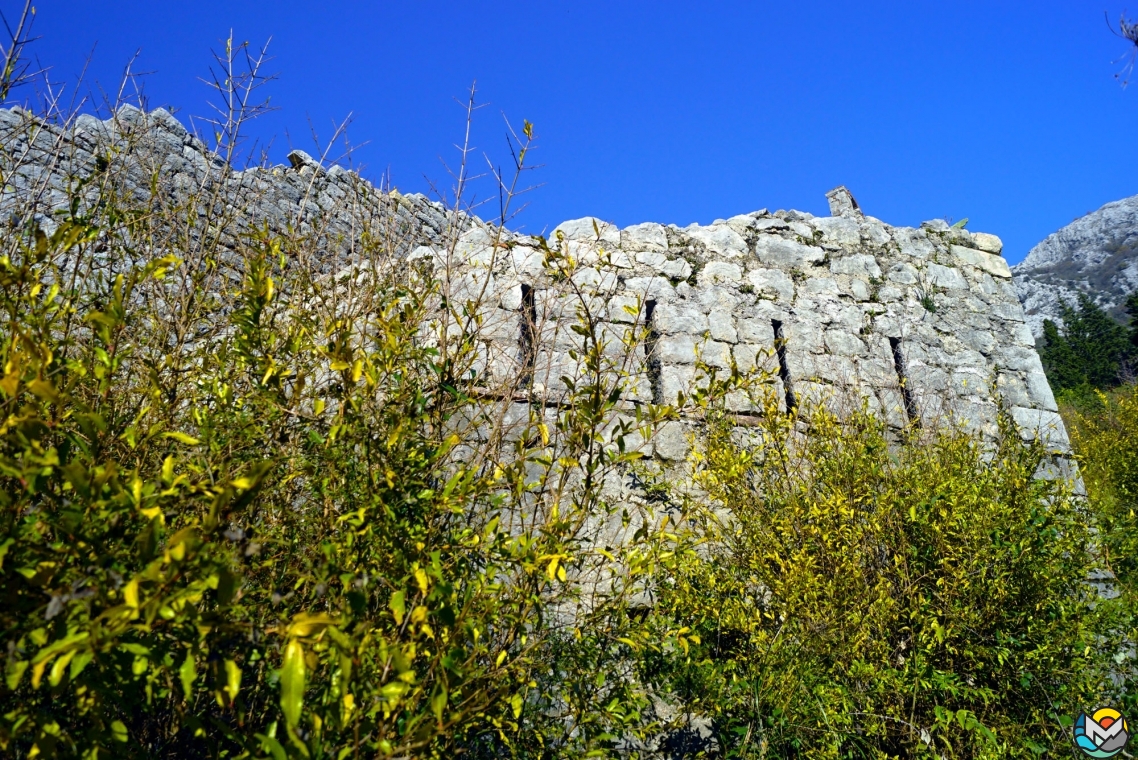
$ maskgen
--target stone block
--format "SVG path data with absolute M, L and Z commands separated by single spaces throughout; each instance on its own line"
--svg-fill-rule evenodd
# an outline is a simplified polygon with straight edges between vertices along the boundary
M 821 217 L 811 220 L 811 225 L 816 229 L 821 231 L 823 235 L 822 239 L 824 243 L 845 247 L 855 247 L 861 244 L 861 235 L 858 223 L 855 219 L 840 217 Z
M 979 250 L 996 255 L 1001 255 L 1003 244 L 1001 239 L 995 235 L 981 232 L 972 232 L 972 238 L 974 243 Z
M 1040 371 L 1030 371 L 1025 374 L 1028 393 L 1034 405 L 1049 411 L 1058 411 L 1055 397 L 1045 374 Z
M 953 289 L 966 290 L 968 287 L 967 283 L 961 272 L 957 269 L 943 266 L 938 264 L 928 264 L 926 271 L 929 284 L 938 287 L 949 289 Z
M 771 320 L 759 318 L 758 319 L 746 318 L 738 320 L 738 335 L 740 340 L 747 342 L 760 344 L 769 347 L 773 347 L 775 338 Z
M 706 227 L 692 225 L 684 229 L 685 233 L 695 240 L 700 242 L 710 253 L 731 258 L 744 256 L 748 251 L 747 243 L 741 235 L 725 223 Z
M 676 290 L 668 279 L 661 277 L 637 277 L 626 279 L 624 283 L 624 291 L 629 294 L 638 296 L 645 300 L 654 300 L 662 304 L 676 300 Z
M 661 338 L 656 342 L 654 350 L 655 354 L 662 362 L 670 364 L 694 364 L 696 360 L 696 337 L 685 334 L 669 335 Z
M 734 317 L 731 311 L 724 309 L 716 309 L 711 311 L 708 317 L 710 334 L 714 340 L 727 342 L 732 344 L 738 342 L 738 335 L 736 330 Z
M 1010 412 L 1024 440 L 1039 440 L 1049 449 L 1065 451 L 1069 450 L 1070 444 L 1066 431 L 1061 418 L 1057 412 L 1023 407 L 1012 407 Z
M 686 280 L 691 276 L 693 269 L 691 264 L 687 260 L 680 258 L 669 260 L 661 269 L 664 275 L 674 280 Z
M 668 421 L 661 426 L 653 438 L 653 443 L 656 455 L 663 459 L 670 461 L 680 461 L 685 459 L 691 450 L 689 435 L 683 424 L 677 421 Z
M 590 267 L 578 270 L 571 277 L 572 282 L 580 288 L 589 290 L 596 293 L 608 293 L 617 289 L 619 282 L 616 272 L 609 270 L 601 270 Z
M 826 347 L 830 353 L 845 356 L 863 356 L 866 352 L 865 343 L 857 336 L 845 331 L 831 329 L 824 332 L 824 340 Z
M 716 262 L 707 263 L 699 273 L 698 278 L 699 285 L 704 286 L 722 283 L 731 284 L 739 284 L 742 279 L 742 268 L 737 264 L 729 262 Z
M 795 293 L 793 281 L 785 272 L 775 269 L 751 269 L 745 277 L 757 294 L 764 297 L 772 297 L 787 302 L 793 301 Z
M 773 236 L 761 236 L 756 243 L 755 253 L 759 261 L 767 267 L 778 267 L 784 269 L 800 268 L 820 262 L 824 257 L 824 251 L 820 247 L 804 245 L 800 243 Z
M 620 244 L 623 248 L 631 250 L 656 251 L 666 251 L 668 247 L 667 231 L 663 225 L 654 223 L 644 223 L 630 226 L 620 232 Z
M 653 326 L 656 331 L 662 334 L 679 334 L 701 335 L 709 329 L 707 316 L 699 309 L 693 305 L 686 303 L 664 303 L 657 306 L 654 311 L 653 318 Z
M 996 277 L 1009 279 L 1013 276 L 1005 260 L 1000 256 L 971 248 L 957 245 L 950 245 L 950 252 L 959 259 Z
M 869 278 L 880 278 L 882 273 L 877 261 L 873 256 L 865 254 L 836 257 L 831 262 L 830 271 L 835 274 L 841 274 Z
M 611 296 L 607 305 L 609 321 L 620 323 L 644 323 L 647 315 L 644 303 L 641 299 L 635 296 L 623 294 Z
M 549 238 L 556 241 L 557 233 L 561 232 L 566 240 L 595 243 L 607 248 L 618 248 L 621 243 L 621 232 L 613 225 L 594 217 L 586 217 L 579 219 L 566 221 L 557 226 Z

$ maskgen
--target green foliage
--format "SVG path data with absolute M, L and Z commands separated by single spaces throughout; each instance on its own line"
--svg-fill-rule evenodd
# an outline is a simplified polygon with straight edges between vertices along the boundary
M 712 505 L 702 513 L 701 539 L 679 554 L 661 588 L 658 625 L 687 632 L 684 650 L 645 662 L 647 676 L 714 716 L 724 751 L 728 757 L 1026 757 L 1063 746 L 1063 722 L 1101 696 L 1109 654 L 1102 652 L 1093 592 L 1083 581 L 1092 566 L 1088 522 L 1062 482 L 1033 479 L 1042 456 L 1002 418 L 998 445 L 991 450 L 964 432 L 911 433 L 902 441 L 891 440 L 882 424 L 864 410 L 839 419 L 821 407 L 805 415 L 810 430 L 804 437 L 793 420 L 779 414 L 772 397 L 760 428 L 743 433 L 720 416 L 697 455 L 697 477 Z
M 1061 326 L 1049 320 L 1044 321 L 1044 334 L 1040 353 L 1049 381 L 1056 392 L 1071 391 L 1084 397 L 1092 389 L 1105 389 L 1118 385 L 1122 380 L 1124 368 L 1129 368 L 1136 355 L 1126 328 L 1115 321 L 1085 294 L 1080 294 L 1077 308 L 1065 303 L 1061 304 Z
M 613 364 L 582 301 L 580 372 L 559 412 L 534 406 L 512 431 L 502 421 L 517 388 L 489 397 L 480 363 L 477 301 L 446 305 L 431 271 L 393 264 L 397 238 L 381 229 L 354 242 L 353 264 L 330 278 L 304 263 L 329 254 L 319 234 L 254 235 L 225 239 L 202 231 L 232 229 L 222 188 L 184 209 L 124 208 L 108 193 L 91 216 L 60 214 L 50 235 L 32 224 L 0 230 L 0 594 L 0 634 L 6 647 L 5 680 L 0 696 L 0 752 L 11 757 L 423 757 L 541 755 L 554 745 L 577 755 L 611 746 L 613 733 L 648 730 L 635 723 L 644 690 L 603 674 L 642 623 L 625 612 L 658 555 L 657 521 L 641 517 L 635 540 L 599 553 L 591 539 L 595 525 L 634 520 L 606 500 L 599 485 L 641 458 L 623 439 L 656 423 L 620 402 L 624 376 Z M 573 610 L 588 639 L 565 631 L 564 611 Z M 582 601 L 584 574 L 606 585 Z M 568 267 L 557 251 L 545 250 L 548 267 Z M 551 708 L 574 711 L 572 722 Z
M 1112 577 L 1111 585 L 1120 593 L 1115 602 L 1129 641 L 1138 640 L 1138 386 L 1130 384 L 1108 393 L 1096 393 L 1097 404 L 1065 405 L 1062 410 L 1080 466 L 1080 472 L 1087 491 L 1088 502 L 1100 531 L 1103 564 Z M 1138 707 L 1138 671 L 1132 657 L 1118 661 L 1119 671 L 1127 680 L 1127 706 L 1132 710 Z

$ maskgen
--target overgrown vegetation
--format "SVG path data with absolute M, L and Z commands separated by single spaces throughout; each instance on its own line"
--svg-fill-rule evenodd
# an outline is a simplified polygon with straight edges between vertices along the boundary
M 531 396 L 524 372 L 493 382 L 481 338 L 488 305 L 477 291 L 459 298 L 450 278 L 463 216 L 438 241 L 439 259 L 408 266 L 409 233 L 360 196 L 282 229 L 249 229 L 228 202 L 228 174 L 187 192 L 169 193 L 159 166 L 148 170 L 148 198 L 121 193 L 123 176 L 139 169 L 127 144 L 70 189 L 74 201 L 48 219 L 37 215 L 37 192 L 12 184 L 33 158 L 7 151 L 0 195 L 16 203 L 0 233 L 0 628 L 6 656 L 0 700 L 0 751 L 11 757 L 739 757 L 1021 757 L 1062 750 L 1065 729 L 1080 710 L 1118 696 L 1107 677 L 1129 622 L 1115 605 L 1097 604 L 1084 579 L 1097 562 L 1089 517 L 1060 482 L 1033 478 L 1043 455 L 1004 423 L 994 450 L 960 431 L 888 431 L 864 409 L 838 419 L 823 408 L 781 415 L 766 376 L 713 378 L 687 401 L 690 419 L 705 419 L 686 466 L 666 472 L 643 458 L 634 443 L 679 414 L 673 405 L 633 404 L 625 396 L 642 322 L 627 330 L 623 352 L 607 350 L 594 300 L 574 288 L 573 259 L 558 244 L 539 241 L 549 287 L 575 310 L 578 370 L 556 400 Z M 722 412 L 723 398 L 742 391 L 766 405 L 751 428 Z M 359 233 L 345 240 L 326 233 L 336 214 L 356 214 Z M 526 125 L 516 157 L 521 173 L 533 131 Z M 466 165 L 456 172 L 456 205 L 462 204 Z M 516 192 L 502 180 L 503 220 Z

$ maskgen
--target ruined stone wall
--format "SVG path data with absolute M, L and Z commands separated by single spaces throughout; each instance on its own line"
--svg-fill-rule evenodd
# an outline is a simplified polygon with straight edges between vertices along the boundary
M 568 282 L 556 282 L 546 265 L 540 241 L 449 212 L 423 197 L 380 192 L 349 171 L 323 168 L 299 151 L 290 155 L 291 165 L 231 172 L 168 113 L 124 108 L 106 122 L 85 116 L 66 126 L 43 124 L 20 110 L 0 111 L 0 135 L 9 181 L 0 212 L 9 214 L 34 197 L 36 213 L 46 225 L 76 191 L 94 200 L 103 161 L 127 161 L 132 167 L 116 190 L 153 203 L 152 178 L 160 176 L 173 204 L 189 195 L 213 193 L 236 212 L 237 228 L 229 236 L 259 226 L 313 228 L 317 217 L 328 254 L 320 266 L 333 274 L 367 224 L 395 224 L 406 234 L 400 253 L 410 261 L 434 262 L 453 304 L 477 296 L 485 377 L 524 389 L 527 398 L 512 409 L 520 420 L 533 400 L 550 404 L 581 369 L 573 353 L 582 337 L 572 330 L 583 306 L 609 341 L 607 350 L 633 377 L 627 403 L 674 403 L 698 384 L 697 359 L 716 369 L 766 370 L 783 408 L 824 400 L 852 403 L 864 399 L 893 426 L 959 424 L 993 436 L 998 404 L 1006 406 L 1026 437 L 1040 436 L 1055 451 L 1066 452 L 1068 441 L 997 237 L 950 227 L 938 219 L 916 228 L 893 227 L 864 214 L 843 188 L 829 194 L 834 215 L 822 218 L 795 211 L 758 211 L 705 225 L 638 224 L 622 229 L 594 218 L 564 222 L 548 242 L 578 263 Z M 685 423 L 671 423 L 644 445 L 647 452 L 668 462 L 685 455 Z M 729 405 L 742 419 L 756 411 L 747 397 L 738 394 Z M 627 353 L 623 337 L 642 326 L 648 338 Z
M 795 211 L 756 212 L 702 226 L 640 224 L 621 229 L 593 217 L 562 223 L 549 241 L 580 263 L 572 279 L 616 351 L 622 350 L 622 333 L 639 320 L 647 326 L 648 338 L 632 358 L 633 400 L 675 403 L 681 391 L 689 397 L 698 382 L 697 359 L 717 369 L 766 370 L 783 407 L 821 401 L 849 404 L 864 400 L 898 429 L 914 420 L 928 426 L 956 424 L 993 436 L 998 403 L 1005 406 L 1028 439 L 1039 434 L 1053 450 L 1066 451 L 1068 441 L 996 236 L 952 228 L 939 219 L 916 228 L 891 227 L 849 206 L 840 215 L 822 218 Z M 477 226 L 465 233 L 458 247 L 467 270 L 458 284 L 462 294 L 485 292 L 495 304 L 484 312 L 489 373 L 503 377 L 532 374 L 537 394 L 555 394 L 579 369 L 569 353 L 582 341 L 573 330 L 582 301 L 549 281 L 536 240 L 507 236 L 505 251 L 493 252 L 490 231 Z M 657 435 L 653 453 L 666 460 L 683 457 L 685 434 L 676 424 Z M 749 398 L 737 393 L 727 404 L 742 419 L 755 411 Z M 524 348 L 527 319 L 536 324 L 537 349 L 528 365 Z M 440 252 L 420 247 L 415 256 L 437 256 Z

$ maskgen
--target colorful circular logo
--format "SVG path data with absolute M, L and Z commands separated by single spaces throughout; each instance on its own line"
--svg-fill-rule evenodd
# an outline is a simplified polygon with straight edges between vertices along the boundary
M 1110 758 L 1122 751 L 1129 739 L 1129 731 L 1127 721 L 1119 711 L 1111 708 L 1100 708 L 1089 716 L 1085 713 L 1080 714 L 1075 723 L 1074 730 L 1075 741 L 1080 750 L 1089 757 L 1098 758 Z

